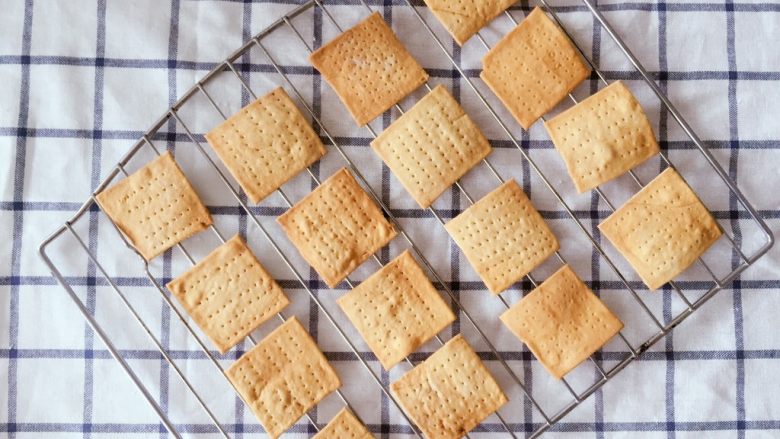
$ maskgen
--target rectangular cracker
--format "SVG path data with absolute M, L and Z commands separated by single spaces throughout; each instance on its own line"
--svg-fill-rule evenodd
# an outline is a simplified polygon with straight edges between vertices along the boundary
M 303 257 L 320 275 L 329 287 L 333 288 L 369 257 L 395 237 L 397 232 L 384 217 L 382 212 L 369 195 L 364 191 L 346 168 L 342 168 L 286 212 L 278 217 L 277 221 Z
M 559 249 L 558 241 L 530 200 L 514 180 L 509 180 L 475 203 L 445 225 L 446 229 L 490 291 L 495 294 L 501 293 L 523 277 Z
M 348 293 L 339 298 L 337 302 L 380 361 L 387 371 L 409 355 L 455 320 L 455 316 L 408 250 L 407 250 L 368 278 Z
M 266 271 L 240 237 L 236 235 L 213 251 L 187 272 L 167 284 L 167 287 L 203 331 L 223 354 L 254 330 L 289 304 L 289 300 L 276 282 Z
M 477 32 L 510 6 L 517 0 L 460 0 L 456 1 L 448 0 L 424 0 L 426 4 L 440 22 L 452 36 L 455 41 L 461 46 Z
M 420 429 L 427 438 L 455 439 L 463 436 L 506 403 L 508 399 L 477 355 L 461 335 L 457 335 L 422 363 L 391 384 L 391 391 L 403 409 Z
M 343 408 L 330 422 L 313 437 L 313 439 L 375 439 L 366 428 L 347 408 Z
M 362 126 L 374 119 L 427 81 L 429 76 L 406 49 L 382 18 L 379 13 L 375 12 L 355 26 L 349 29 L 311 54 L 308 60 L 331 86 L 352 115 L 358 125 Z
M 208 211 L 170 153 L 166 152 L 140 169 L 109 188 L 96 195 L 98 204 L 138 252 L 148 261 L 180 242 L 205 229 L 212 224 L 212 219 Z
M 311 337 L 294 316 L 281 325 L 226 370 L 227 375 L 240 395 L 258 419 L 270 437 L 277 438 L 288 429 L 304 414 L 341 385 L 339 378 Z
M 507 108 L 513 116 L 524 129 L 528 130 L 534 122 L 553 108 L 583 81 L 589 77 L 590 70 L 566 34 L 537 6 L 521 23 L 503 37 L 483 58 L 483 69 L 480 76 Z
M 448 188 L 491 152 L 490 143 L 454 98 L 443 86 L 439 85 L 392 124 L 371 143 L 372 148 L 383 160 L 406 189 L 422 208 L 426 208 Z
M 579 278 L 567 264 L 560 269 L 499 317 L 513 334 L 523 341 L 548 372 L 557 379 L 561 378 L 600 348 L 623 328 L 623 324 Z
M 545 122 L 545 126 L 556 148 L 561 155 L 578 192 L 585 192 L 623 174 L 653 156 L 659 153 L 659 147 L 649 121 L 640 104 L 627 87 L 620 81 L 616 81 L 573 107 L 561 113 L 554 118 Z
M 205 135 L 208 142 L 253 203 L 257 203 L 324 155 L 326 150 L 320 139 L 283 88 L 279 87 L 245 107 Z
M 720 227 L 707 209 L 679 174 L 673 168 L 668 168 L 654 179 L 599 225 L 600 231 L 620 252 L 629 262 L 650 290 L 657 289 L 681 273 L 697 260 L 722 234 Z

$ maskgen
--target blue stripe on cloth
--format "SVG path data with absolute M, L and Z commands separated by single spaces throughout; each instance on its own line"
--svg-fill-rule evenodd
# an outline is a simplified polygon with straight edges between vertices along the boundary
M 738 279 L 732 284 L 733 294 L 734 325 L 736 352 L 736 413 L 738 421 L 736 428 L 738 439 L 745 439 L 745 434 L 744 422 L 745 416 L 745 364 L 743 356 L 738 353 L 744 350 L 743 307 L 742 293 Z M 727 26 L 726 27 L 727 49 L 728 66 L 730 71 L 737 71 L 737 66 L 735 40 L 736 36 L 734 10 L 736 5 L 730 0 L 726 0 L 725 5 Z M 737 80 L 731 76 L 728 87 L 729 117 L 729 134 L 731 139 L 739 139 L 738 105 L 737 100 Z M 736 181 L 740 148 L 733 148 L 730 155 L 728 169 L 729 176 Z M 731 225 L 735 242 L 740 245 L 742 240 L 740 222 L 732 218 Z M 735 196 L 729 193 L 729 206 L 731 210 L 738 210 L 738 202 Z M 732 251 L 732 267 L 736 267 L 741 262 L 737 251 Z
M 18 365 L 15 353 L 19 337 L 19 286 L 12 284 L 10 290 L 8 331 L 10 352 L 8 364 L 8 396 L 7 419 L 9 438 L 16 438 L 15 430 L 17 411 L 18 381 Z M 24 198 L 24 187 L 26 164 L 27 143 L 26 138 L 18 137 L 16 144 L 15 169 L 13 188 L 13 196 L 14 202 L 21 202 Z M 22 234 L 24 211 L 14 211 L 12 231 L 11 273 L 20 273 L 21 263 Z M 29 114 L 30 82 L 30 65 L 21 65 L 21 73 L 18 126 L 27 126 Z M 29 56 L 31 49 L 33 10 L 32 0 L 25 1 L 21 52 L 23 56 Z
M 84 427 L 83 434 L 84 438 L 90 438 L 93 412 L 94 386 L 94 362 L 92 357 L 85 357 L 83 388 L 83 397 L 82 420 Z M 104 68 L 100 65 L 96 65 L 94 75 L 93 120 L 93 131 L 99 132 L 102 126 L 103 114 Z M 96 58 L 100 60 L 105 53 L 106 17 L 106 4 L 104 0 L 98 0 L 95 11 L 97 27 L 96 32 Z M 102 156 L 102 140 L 99 136 L 92 139 L 92 155 L 90 187 L 94 188 L 98 186 L 102 178 L 101 160 Z M 89 230 L 88 249 L 93 254 L 97 254 L 98 234 L 98 213 L 95 209 L 89 212 Z M 86 306 L 90 313 L 94 314 L 96 309 L 96 284 L 88 284 L 87 291 Z M 84 327 L 84 340 L 85 348 L 91 349 L 95 348 L 94 330 L 85 322 Z M 92 261 L 87 261 L 87 274 L 94 277 L 98 269 Z

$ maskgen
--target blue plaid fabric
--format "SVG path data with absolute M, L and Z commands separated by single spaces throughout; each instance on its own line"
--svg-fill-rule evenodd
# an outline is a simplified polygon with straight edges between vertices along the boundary
M 166 437 L 166 430 L 38 257 L 37 246 L 79 208 L 115 164 L 164 109 L 235 48 L 301 2 L 294 0 L 258 1 L 81 1 L 0 0 L 0 399 L 0 437 Z M 780 337 L 776 317 L 780 302 L 780 250 L 775 249 L 554 427 L 548 437 L 660 437 L 765 438 L 780 437 Z M 780 51 L 780 2 L 599 2 L 600 8 L 775 231 L 780 217 L 776 188 L 780 187 Z M 420 210 L 369 148 L 370 132 L 355 127 L 333 92 L 306 63 L 306 49 L 286 27 L 263 42 L 335 139 L 356 163 L 435 268 L 546 411 L 552 415 L 572 400 L 564 386 L 551 378 L 496 318 L 505 306 L 487 291 L 432 214 Z M 558 204 L 416 20 L 403 0 L 370 1 L 432 75 L 431 84 L 445 84 L 488 135 L 496 151 L 489 157 L 502 176 L 520 181 L 562 242 L 562 252 L 577 272 L 626 323 L 625 335 L 636 347 L 656 331 L 648 318 Z M 210 209 L 222 234 L 241 233 L 293 300 L 285 315 L 299 316 L 344 380 L 344 394 L 376 437 L 411 437 L 411 430 L 391 400 L 385 396 L 249 218 L 238 206 L 188 139 L 182 125 L 168 121 L 151 140 L 160 149 L 171 149 Z M 125 248 L 106 217 L 93 207 L 73 227 L 232 438 L 256 436 L 261 428 L 146 277 L 140 261 Z M 49 248 L 55 263 L 180 432 L 187 437 L 219 437 L 215 426 L 72 235 L 66 233 Z M 564 23 L 609 80 L 624 80 L 642 101 L 664 149 L 724 227 L 747 252 L 758 247 L 758 232 L 688 139 L 581 3 L 571 0 L 551 0 Z M 616 251 L 597 234 L 596 224 L 610 212 L 595 193 L 577 195 L 540 123 L 526 133 L 512 122 L 513 132 L 619 267 L 657 318 L 666 323 L 685 308 L 671 289 L 648 293 Z M 297 254 L 272 221 L 287 207 L 277 194 L 252 208 L 386 386 L 409 368 L 406 364 L 386 373 L 334 303 L 347 285 L 329 290 Z M 501 413 L 520 437 L 539 427 L 542 420 L 462 314 L 442 338 L 463 332 L 511 398 Z M 459 49 L 418 0 L 417 6 L 467 74 L 495 105 L 495 99 L 477 78 L 484 47 L 475 39 Z M 258 95 L 284 83 L 261 50 L 236 60 L 236 67 Z M 311 46 L 317 47 L 339 32 L 318 7 L 291 20 Z M 207 87 L 227 115 L 251 100 L 251 95 L 227 72 Z M 200 94 L 180 112 L 198 140 L 221 119 Z M 153 276 L 162 284 L 187 269 L 189 262 L 174 248 L 150 266 Z M 333 0 L 324 2 L 343 28 L 358 22 L 367 11 L 355 1 Z M 497 185 L 485 166 L 477 166 L 462 182 L 474 197 L 480 197 Z M 739 264 L 737 254 L 721 241 L 704 258 L 719 274 Z M 434 204 L 446 221 L 469 205 L 467 198 L 453 188 Z M 679 277 L 679 284 L 693 299 L 710 287 L 700 267 Z M 626 346 L 613 339 L 595 359 L 608 368 L 626 356 Z M 578 392 L 599 378 L 590 362 L 566 377 Z M 622 178 L 604 188 L 617 205 L 637 190 L 630 179 Z M 214 235 L 204 233 L 185 243 L 197 260 L 218 244 Z M 310 413 L 323 426 L 344 404 L 333 395 Z M 345 164 L 333 150 L 311 170 L 323 179 Z M 284 187 L 295 202 L 315 186 L 305 174 Z M 494 415 L 470 437 L 507 437 Z M 512 26 L 501 16 L 482 33 L 490 45 Z M 657 159 L 640 167 L 637 174 L 647 183 L 662 167 Z M 533 287 L 525 280 L 503 295 L 512 304 Z M 291 429 L 289 437 L 307 437 L 316 430 L 304 419 Z M 217 361 L 224 367 L 252 346 L 246 341 Z M 398 238 L 378 255 L 386 263 L 405 247 Z M 130 172 L 154 156 L 146 146 L 127 164 Z M 595 75 L 574 93 L 580 99 L 601 87 Z M 394 111 L 371 124 L 378 132 L 399 115 Z M 542 280 L 558 266 L 551 260 L 533 273 Z M 510 11 L 518 20 L 534 6 L 523 1 Z M 362 280 L 377 268 L 368 262 L 351 277 Z M 437 347 L 435 340 L 410 358 L 416 363 Z M 258 339 L 279 324 L 274 320 L 254 333 Z M 402 103 L 407 107 L 423 94 L 421 90 Z

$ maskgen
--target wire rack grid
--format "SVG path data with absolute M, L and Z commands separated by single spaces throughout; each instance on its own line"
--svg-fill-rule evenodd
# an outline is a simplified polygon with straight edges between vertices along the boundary
M 221 72 L 232 74 L 246 93 L 254 98 L 258 97 L 234 63 L 254 48 L 262 52 L 277 75 L 292 92 L 330 144 L 344 160 L 346 165 L 396 228 L 404 241 L 450 300 L 461 319 L 465 319 L 488 348 L 492 357 L 521 389 L 525 399 L 541 418 L 543 422 L 508 422 L 500 412 L 496 414 L 502 428 L 512 437 L 523 431 L 527 437 L 536 437 L 545 432 L 680 323 L 759 258 L 772 246 L 774 239 L 767 226 L 681 115 L 628 48 L 599 10 L 588 0 L 582 1 L 594 18 L 615 43 L 737 200 L 764 239 L 764 243 L 749 255 L 745 254 L 737 241 L 724 230 L 724 234 L 740 261 L 728 274 L 718 277 L 703 259 L 698 261 L 711 278 L 709 289 L 695 300 L 690 300 L 679 285 L 671 281 L 669 286 L 684 305 L 684 310 L 668 321 L 659 320 L 635 290 L 634 284 L 626 278 L 523 146 L 522 142 L 458 63 L 411 0 L 404 0 L 420 23 L 507 137 L 508 141 L 520 151 L 522 157 L 592 245 L 636 303 L 658 329 L 656 333 L 635 347 L 621 331 L 619 336 L 626 348 L 624 358 L 610 367 L 604 367 L 595 354 L 588 359 L 598 372 L 598 379 L 579 393 L 565 378 L 561 381 L 571 401 L 555 413 L 548 413 L 537 401 L 453 291 L 435 269 L 383 201 L 375 192 L 351 158 L 331 134 L 263 41 L 282 26 L 292 31 L 307 53 L 314 49 L 293 23 L 294 18 L 317 7 L 339 31 L 342 27 L 321 0 L 309 0 L 285 15 L 246 43 L 206 75 L 180 98 L 122 158 L 84 204 L 68 221 L 41 244 L 40 253 L 55 278 L 64 288 L 95 332 L 156 413 L 167 430 L 175 437 L 182 437 L 176 427 L 79 297 L 47 252 L 49 245 L 66 235 L 73 237 L 108 284 L 209 418 L 216 431 L 225 438 L 231 437 L 227 431 L 145 321 L 73 226 L 96 205 L 95 196 L 120 176 L 127 176 L 126 164 L 145 147 L 159 155 L 160 151 L 152 139 L 169 122 L 181 126 L 199 154 L 214 171 L 248 218 L 275 252 L 370 375 L 383 394 L 398 408 L 408 425 L 400 432 L 421 437 L 420 432 L 406 416 L 385 385 L 344 331 L 342 326 L 326 308 L 271 234 L 180 116 L 181 111 L 195 95 L 201 94 L 222 119 L 227 117 L 208 90 L 209 83 Z M 166 292 L 143 258 L 139 255 L 148 279 L 217 370 L 225 376 L 223 367 Z M 546 0 L 540 0 L 545 10 L 569 35 L 566 27 Z M 609 84 L 606 77 L 576 45 L 603 85 Z M 483 163 L 499 184 L 506 180 L 486 158 Z M 467 201 L 473 205 L 474 199 L 460 180 L 454 184 Z M 598 198 L 614 211 L 614 205 L 601 188 L 595 188 Z M 195 259 L 183 244 L 175 246 L 190 264 L 195 264 Z M 281 187 L 277 192 L 289 208 L 293 203 Z M 443 226 L 442 214 L 430 206 L 429 213 Z M 225 241 L 223 233 L 213 224 L 211 230 L 221 243 Z M 319 431 L 320 426 L 307 412 L 306 416 L 313 431 Z M 338 391 L 339 400 L 357 414 L 344 394 Z M 478 32 L 477 37 L 486 50 L 490 48 L 486 38 Z M 639 188 L 644 184 L 635 173 L 629 172 L 632 179 Z M 674 165 L 663 151 L 660 157 L 667 167 Z M 308 173 L 315 185 L 321 183 L 310 167 Z M 127 247 L 135 251 L 118 228 L 117 233 Z M 508 9 L 504 15 L 515 25 L 517 20 Z M 567 263 L 560 250 L 555 256 L 562 265 Z M 538 284 L 530 274 L 526 278 L 532 287 Z M 375 253 L 372 258 L 379 267 L 384 265 Z M 372 8 L 363 0 L 358 3 L 372 13 Z M 356 284 L 348 277 L 345 282 L 351 289 Z M 511 306 L 505 297 L 498 296 L 505 306 Z M 404 109 L 398 103 L 394 108 L 403 115 Z M 370 135 L 377 136 L 376 131 L 367 124 Z M 415 362 L 406 357 L 406 364 L 414 366 Z M 278 317 L 283 323 L 287 318 L 280 312 Z M 574 95 L 568 95 L 572 102 L 578 103 Z M 438 335 L 434 338 L 442 345 L 443 341 Z M 249 340 L 256 345 L 256 340 L 250 335 Z

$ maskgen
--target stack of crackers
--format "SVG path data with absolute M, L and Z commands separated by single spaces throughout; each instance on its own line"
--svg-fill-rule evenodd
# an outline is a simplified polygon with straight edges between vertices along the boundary
M 624 256 L 651 290 L 657 289 L 687 268 L 721 235 L 720 227 L 679 174 L 670 167 L 598 226 Z M 371 146 L 421 208 L 426 208 L 492 151 L 482 131 L 445 87 L 438 85 L 371 142 Z M 277 219 L 288 239 L 330 288 L 334 288 L 399 233 L 371 196 L 346 168 L 339 170 Z M 283 89 L 279 87 L 245 107 L 204 136 L 251 201 L 257 204 L 327 153 L 318 135 Z M 288 297 L 243 239 L 235 235 L 166 286 L 220 352 L 225 353 L 289 304 Z M 413 254 L 406 250 L 336 301 L 385 369 L 390 370 L 457 319 Z M 226 370 L 230 381 L 271 437 L 277 438 L 342 382 L 299 320 L 291 317 Z M 624 84 L 616 82 L 544 123 L 578 191 L 586 192 L 626 172 L 659 152 L 652 128 L 638 101 Z M 484 56 L 481 78 L 526 130 L 590 76 L 590 71 L 565 33 L 538 7 Z M 560 242 L 518 183 L 510 179 L 448 222 L 445 227 L 490 292 L 499 295 L 560 250 Z M 564 376 L 616 335 L 624 325 L 566 264 L 499 317 L 556 379 Z M 427 438 L 455 438 L 463 436 L 508 401 L 506 395 L 464 337 L 457 335 L 390 386 L 393 397 Z M 331 85 L 359 126 L 371 121 L 428 81 L 428 75 L 376 12 L 310 55 L 310 62 Z M 144 259 L 150 260 L 213 224 L 210 214 L 170 153 L 166 153 L 97 196 L 98 204 Z M 460 45 L 514 2 L 505 0 L 424 1 Z M 364 438 L 372 436 L 356 415 L 345 409 L 317 434 L 318 438 Z

